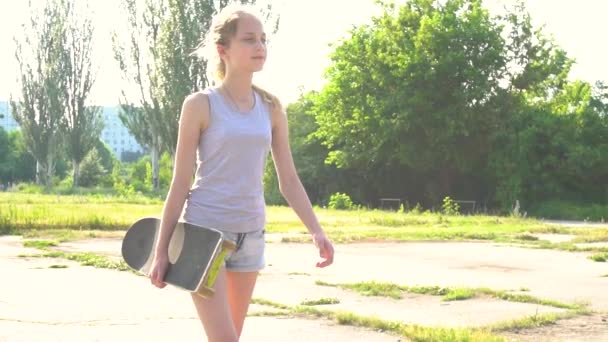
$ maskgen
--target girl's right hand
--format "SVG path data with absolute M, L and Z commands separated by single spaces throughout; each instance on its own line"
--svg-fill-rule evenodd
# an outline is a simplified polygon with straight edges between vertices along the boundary
M 151 267 L 150 274 L 149 272 L 150 279 L 152 284 L 159 288 L 163 288 L 167 285 L 163 280 L 165 276 L 169 264 L 168 255 L 156 255 L 153 260 Z

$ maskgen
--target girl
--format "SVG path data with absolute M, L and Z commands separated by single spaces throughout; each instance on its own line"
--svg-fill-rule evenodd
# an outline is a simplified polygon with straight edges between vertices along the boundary
M 316 267 L 325 267 L 333 263 L 334 250 L 313 212 L 311 204 L 295 170 L 288 141 L 287 117 L 277 98 L 252 84 L 253 73 L 262 70 L 267 55 L 266 38 L 261 21 L 251 11 L 242 7 L 225 9 L 214 18 L 208 37 L 209 42 L 200 46 L 212 47 L 218 62 L 216 72 L 219 84 L 188 96 L 182 106 L 173 179 L 164 206 L 160 233 L 150 274 L 151 283 L 160 288 L 166 287 L 163 280 L 168 264 L 168 244 L 176 223 L 181 217 L 184 221 L 221 230 L 237 243 L 237 250 L 227 257 L 215 283 L 215 295 L 208 299 L 193 294 L 192 299 L 210 342 L 239 341 L 258 273 L 265 266 L 264 251 L 265 205 L 262 180 L 266 158 L 271 150 L 282 194 L 309 231 L 322 259 Z M 191 188 L 195 160 L 196 168 L 194 183 Z

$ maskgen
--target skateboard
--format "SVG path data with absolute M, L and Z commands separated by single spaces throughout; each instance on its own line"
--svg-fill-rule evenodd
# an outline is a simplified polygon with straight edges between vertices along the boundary
M 235 243 L 224 238 L 223 233 L 215 229 L 207 228 L 184 222 L 178 222 L 171 237 L 168 249 L 169 265 L 164 279 L 166 283 L 185 290 L 196 293 L 206 298 L 212 297 L 214 293 L 213 287 L 220 268 L 227 253 L 234 251 L 236 247 Z M 159 233 L 161 220 L 153 217 L 144 217 L 135 222 L 128 230 L 122 241 L 122 257 L 129 267 L 142 274 L 148 276 L 154 256 L 154 250 Z

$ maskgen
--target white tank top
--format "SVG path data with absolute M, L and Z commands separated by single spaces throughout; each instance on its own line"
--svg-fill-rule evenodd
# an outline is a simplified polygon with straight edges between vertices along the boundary
M 266 208 L 264 196 L 263 177 L 266 162 L 270 149 L 272 136 L 270 106 L 262 100 L 259 94 L 254 92 L 255 105 L 247 112 L 234 111 L 216 87 L 209 87 L 202 92 L 208 95 L 210 111 L 208 127 L 201 133 L 197 153 L 196 176 L 185 203 L 182 215 L 184 221 L 229 232 L 239 233 L 256 231 L 264 229 L 266 221 Z

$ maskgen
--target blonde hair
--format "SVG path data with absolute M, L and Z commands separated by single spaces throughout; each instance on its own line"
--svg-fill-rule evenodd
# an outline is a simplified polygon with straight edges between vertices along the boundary
M 213 18 L 207 35 L 201 39 L 201 42 L 193 53 L 197 57 L 205 59 L 214 67 L 213 74 L 215 81 L 220 82 L 224 80 L 226 73 L 226 65 L 217 52 L 216 45 L 229 46 L 231 40 L 236 35 L 238 26 L 238 21 L 245 16 L 252 16 L 259 19 L 253 6 L 237 4 L 233 4 L 225 7 Z M 259 94 L 262 99 L 273 107 L 281 105 L 278 98 L 267 91 L 254 84 L 252 86 L 253 90 Z

